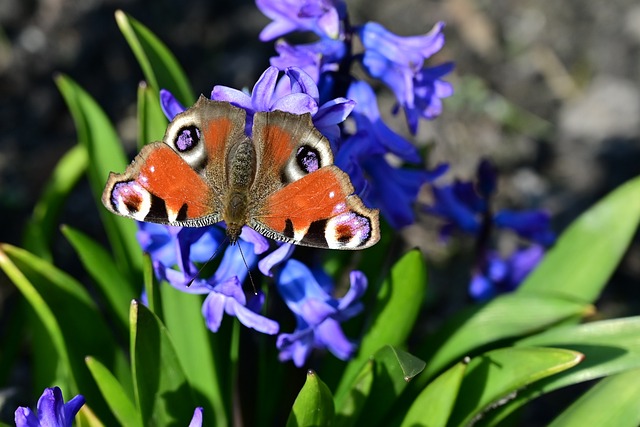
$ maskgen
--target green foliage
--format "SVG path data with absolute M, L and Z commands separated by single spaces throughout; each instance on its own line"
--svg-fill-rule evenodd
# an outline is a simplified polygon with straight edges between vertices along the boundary
M 273 338 L 259 337 L 256 366 L 243 366 L 239 360 L 240 348 L 247 345 L 236 324 L 226 324 L 216 336 L 207 331 L 200 313 L 202 297 L 179 292 L 154 282 L 149 260 L 144 260 L 135 238 L 135 223 L 107 213 L 100 205 L 101 192 L 109 172 L 123 170 L 127 162 L 113 127 L 95 101 L 68 76 L 55 77 L 76 124 L 79 144 L 60 161 L 26 231 L 26 250 L 4 244 L 0 246 L 0 267 L 31 308 L 30 339 L 43 350 L 30 359 L 37 386 L 57 384 L 69 395 L 83 393 L 91 410 L 80 413 L 81 424 L 142 426 L 186 425 L 197 405 L 204 408 L 205 425 L 225 426 L 259 406 L 258 425 L 286 424 L 290 426 L 420 426 L 499 425 L 517 414 L 517 410 L 543 394 L 589 380 L 604 378 L 561 413 L 552 425 L 637 425 L 640 421 L 640 317 L 580 322 L 595 311 L 597 300 L 627 248 L 640 220 L 640 177 L 623 185 L 577 219 L 518 291 L 459 311 L 426 337 L 413 334 L 427 291 L 427 274 L 422 254 L 415 249 L 406 253 L 385 273 L 377 263 L 367 264 L 370 283 L 383 283 L 366 307 L 358 354 L 346 364 L 319 364 L 317 372 L 306 372 L 282 367 L 276 358 Z M 139 143 L 161 139 L 166 124 L 157 99 L 158 88 L 168 88 L 186 104 L 194 101 L 188 81 L 172 54 L 146 27 L 119 11 L 116 20 L 148 80 L 138 89 Z M 66 225 L 61 229 L 90 278 L 89 288 L 53 265 L 51 243 L 61 206 L 82 175 L 88 176 L 111 249 L 78 230 Z M 240 403 L 238 385 L 245 371 L 257 370 L 260 393 Z M 347 259 L 334 257 L 336 273 L 346 268 Z M 145 288 L 148 306 L 135 300 Z M 386 255 L 386 247 L 375 250 L 380 259 Z

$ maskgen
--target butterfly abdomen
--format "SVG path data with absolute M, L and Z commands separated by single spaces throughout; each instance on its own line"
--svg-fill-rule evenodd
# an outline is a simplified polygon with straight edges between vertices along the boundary
M 256 165 L 256 155 L 252 140 L 247 138 L 237 143 L 230 148 L 227 160 L 227 173 L 228 187 L 223 214 L 223 218 L 227 225 L 227 234 L 233 244 L 240 234 L 242 227 L 248 223 L 249 191 L 254 180 Z

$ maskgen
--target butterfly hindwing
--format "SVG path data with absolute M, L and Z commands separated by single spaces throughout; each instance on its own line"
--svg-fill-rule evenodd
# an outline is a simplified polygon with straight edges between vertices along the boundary
M 296 115 L 279 111 L 255 114 L 253 127 L 253 134 L 258 160 L 257 188 L 270 186 L 264 199 L 252 214 L 250 225 L 260 232 L 274 239 L 307 246 L 338 249 L 352 249 L 370 247 L 379 239 L 378 212 L 365 207 L 359 197 L 353 194 L 354 190 L 347 175 L 333 164 L 333 156 L 329 141 L 313 126 L 310 114 Z M 264 180 L 266 184 L 260 184 L 259 180 Z

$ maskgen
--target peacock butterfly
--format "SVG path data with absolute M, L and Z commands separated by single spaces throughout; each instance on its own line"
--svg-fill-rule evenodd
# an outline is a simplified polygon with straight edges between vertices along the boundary
M 373 245 L 380 239 L 378 210 L 366 208 L 361 199 L 357 196 L 347 174 L 334 165 L 329 141 L 313 126 L 310 114 L 298 115 L 282 111 L 256 112 L 253 117 L 251 137 L 245 135 L 246 111 L 227 102 L 214 101 L 201 96 L 194 106 L 176 116 L 168 126 L 162 142 L 155 142 L 145 146 L 123 174 L 110 173 L 102 198 L 103 205 L 113 213 L 141 221 L 188 227 L 199 227 L 225 221 L 228 238 L 232 244 L 236 242 L 244 225 L 248 225 L 268 238 L 289 243 L 320 248 L 343 249 L 362 249 Z

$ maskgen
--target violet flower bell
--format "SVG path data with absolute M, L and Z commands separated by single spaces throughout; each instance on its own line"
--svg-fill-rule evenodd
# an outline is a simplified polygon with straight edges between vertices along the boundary
M 294 31 L 312 31 L 318 35 L 336 39 L 341 36 L 341 22 L 346 12 L 346 6 L 343 0 L 256 0 L 256 4 L 263 14 L 273 20 L 262 31 L 259 37 L 261 41 L 268 41 Z
M 37 412 L 33 413 L 28 407 L 18 407 L 15 412 L 15 422 L 17 427 L 71 427 L 75 417 L 85 402 L 85 398 L 81 395 L 77 395 L 66 403 L 64 403 L 62 392 L 59 387 L 46 388 L 37 403 Z
M 366 71 L 373 77 L 382 81 L 393 91 L 400 106 L 405 109 L 410 130 L 415 134 L 417 130 L 417 117 L 432 119 L 441 113 L 441 98 L 450 96 L 453 92 L 452 86 L 440 79 L 453 69 L 453 64 L 449 63 L 433 68 L 423 68 L 424 61 L 440 50 L 444 44 L 443 23 L 439 22 L 428 33 L 417 36 L 401 37 L 389 31 L 380 24 L 375 22 L 370 22 L 359 28 L 358 33 L 365 49 L 361 62 Z
M 477 301 L 486 301 L 500 294 L 513 291 L 521 284 L 528 275 L 540 262 L 543 259 L 545 251 L 543 247 L 539 245 L 533 245 L 527 248 L 517 250 L 505 259 L 497 253 L 493 251 L 489 251 L 486 255 L 479 269 L 473 273 L 472 279 L 469 288 L 469 293 L 472 298 Z
M 280 272 L 277 282 L 277 289 L 285 302 L 296 318 L 297 325 L 295 331 L 289 334 L 279 334 L 277 341 L 277 347 L 280 351 L 279 360 L 292 360 L 297 367 L 303 366 L 313 349 L 327 349 L 337 357 L 343 360 L 349 359 L 358 347 L 345 336 L 340 323 L 360 313 L 363 307 L 358 300 L 366 290 L 367 280 L 363 273 L 354 270 L 350 276 L 351 285 L 347 293 L 341 298 L 336 299 L 330 296 L 323 288 L 307 266 L 294 259 L 289 259 Z

